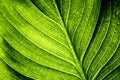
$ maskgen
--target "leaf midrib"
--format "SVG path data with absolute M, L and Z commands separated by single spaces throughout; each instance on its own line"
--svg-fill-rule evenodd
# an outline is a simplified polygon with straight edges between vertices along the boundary
M 62 27 L 64 28 L 62 29 L 64 32 L 66 36 L 67 41 L 72 54 L 74 60 L 76 65 L 75 67 L 79 74 L 82 79 L 82 80 L 86 80 L 85 73 L 84 75 L 83 69 L 77 57 L 76 53 L 74 49 L 71 41 L 66 28 L 65 26 L 65 22 L 64 24 L 62 17 L 59 12 L 59 10 L 55 1 L 56 0 L 53 0 L 55 4 L 56 10 L 57 8 L 58 15 L 60 19 L 61 23 L 60 21 Z

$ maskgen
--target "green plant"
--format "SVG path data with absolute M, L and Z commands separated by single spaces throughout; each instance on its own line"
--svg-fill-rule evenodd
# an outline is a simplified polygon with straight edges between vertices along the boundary
M 101 80 L 120 80 L 120 0 L 0 0 L 0 45 L 0 80 L 34 80 L 32 79 L 41 80 Z

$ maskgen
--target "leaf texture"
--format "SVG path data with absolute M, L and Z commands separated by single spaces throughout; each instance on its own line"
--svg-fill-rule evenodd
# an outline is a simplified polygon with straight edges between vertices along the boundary
M 0 69 L 1 67 L 0 74 L 0 79 L 3 80 L 119 80 L 120 78 L 120 1 L 118 0 L 87 0 L 0 0 L 0 45 Z

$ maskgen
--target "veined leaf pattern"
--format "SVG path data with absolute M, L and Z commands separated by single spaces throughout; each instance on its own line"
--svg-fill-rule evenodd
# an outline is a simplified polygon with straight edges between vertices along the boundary
M 0 80 L 119 80 L 120 78 L 120 1 L 118 0 L 60 0 L 0 0 L 0 58 Z

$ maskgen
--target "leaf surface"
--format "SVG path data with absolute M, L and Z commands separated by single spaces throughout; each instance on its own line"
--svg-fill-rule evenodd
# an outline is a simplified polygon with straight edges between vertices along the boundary
M 120 75 L 119 71 L 120 61 L 120 51 L 119 47 L 120 43 L 120 1 L 118 0 L 113 1 L 105 0 L 106 1 L 98 0 L 30 0 L 0 0 L 0 40 L 0 63 L 2 70 L 0 70 L 0 79 L 9 80 L 95 80 L 106 79 L 104 80 L 115 79 L 119 79 Z

